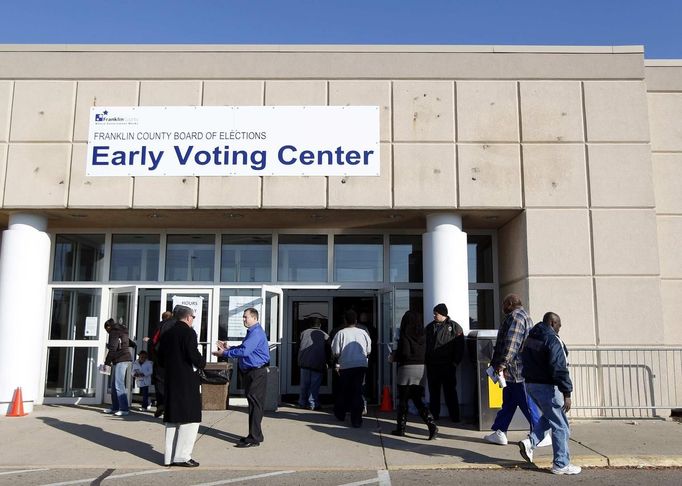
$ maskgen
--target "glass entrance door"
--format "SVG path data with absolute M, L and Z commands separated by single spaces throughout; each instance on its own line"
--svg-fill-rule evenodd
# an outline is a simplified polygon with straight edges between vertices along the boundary
M 133 286 L 110 289 L 110 296 L 109 317 L 118 323 L 127 327 L 129 332 L 129 339 L 137 343 L 135 334 L 137 326 L 136 322 L 138 295 L 137 288 Z M 105 377 L 103 381 L 103 402 L 111 404 L 111 399 L 110 391 L 112 375 L 101 375 Z M 127 385 L 128 401 L 131 404 L 131 388 L 130 367 L 126 381 Z M 136 357 L 134 349 L 130 354 L 133 361 Z M 105 346 L 108 338 L 108 334 L 104 331 Z M 105 347 L 105 356 L 107 351 Z
M 329 334 L 332 328 L 332 298 L 313 298 L 307 297 L 293 298 L 289 299 L 288 313 L 291 322 L 286 331 L 285 342 L 286 350 L 284 362 L 284 394 L 300 394 L 300 369 L 298 365 L 299 340 L 302 332 L 311 327 L 315 322 L 319 322 L 321 330 Z M 320 394 L 331 394 L 331 380 L 328 372 L 323 378 L 323 382 L 320 390 Z

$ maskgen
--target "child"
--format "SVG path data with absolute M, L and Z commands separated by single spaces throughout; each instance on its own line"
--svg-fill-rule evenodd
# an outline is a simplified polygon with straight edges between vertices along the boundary
M 136 385 L 140 390 L 142 394 L 142 404 L 141 411 L 146 411 L 150 410 L 149 397 L 149 385 L 151 385 L 153 367 L 153 363 L 147 360 L 148 353 L 142 350 L 139 354 L 138 360 L 133 363 L 132 372 L 136 382 Z

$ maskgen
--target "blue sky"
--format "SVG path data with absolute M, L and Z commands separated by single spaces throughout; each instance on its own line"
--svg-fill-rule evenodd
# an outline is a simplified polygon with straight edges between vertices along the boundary
M 682 58 L 682 0 L 392 0 L 87 0 L 21 0 L 4 6 L 0 31 L 0 44 L 39 44 L 339 44 L 518 44 L 541 45 L 643 45 L 648 59 Z

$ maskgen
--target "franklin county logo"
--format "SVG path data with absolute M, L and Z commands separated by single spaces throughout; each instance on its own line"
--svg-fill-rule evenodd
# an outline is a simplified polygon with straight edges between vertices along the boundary
M 114 122 L 114 124 L 121 124 L 121 122 L 125 122 L 128 124 L 136 124 L 138 118 L 126 118 L 118 116 L 109 116 L 109 110 L 105 110 L 100 113 L 95 113 L 95 122 L 104 123 L 109 123 Z
M 108 111 L 105 110 L 103 113 L 96 113 L 95 116 L 95 120 L 98 121 L 105 121 L 105 116 L 108 115 Z

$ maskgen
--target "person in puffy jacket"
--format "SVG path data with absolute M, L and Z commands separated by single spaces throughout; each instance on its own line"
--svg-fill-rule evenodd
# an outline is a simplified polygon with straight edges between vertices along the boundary
M 529 462 L 533 462 L 533 452 L 548 430 L 552 430 L 553 462 L 551 472 L 555 474 L 577 474 L 581 472 L 581 468 L 570 463 L 568 446 L 569 430 L 568 420 L 566 414 L 571 408 L 571 393 L 573 388 L 568 369 L 566 350 L 558 335 L 561 325 L 561 318 L 555 313 L 549 312 L 544 315 L 542 322 L 532 328 L 526 340 L 521 354 L 527 393 L 543 413 L 536 427 L 533 427 L 528 439 L 523 440 L 518 443 L 522 457 Z
M 104 364 L 112 366 L 111 387 L 111 396 L 112 406 L 103 412 L 117 416 L 125 416 L 129 414 L 129 407 L 126 383 L 126 377 L 128 369 L 132 362 L 132 356 L 130 350 L 131 342 L 129 338 L 127 327 L 110 318 L 104 323 L 104 328 L 109 335 L 106 347 L 108 351 L 105 360 Z

